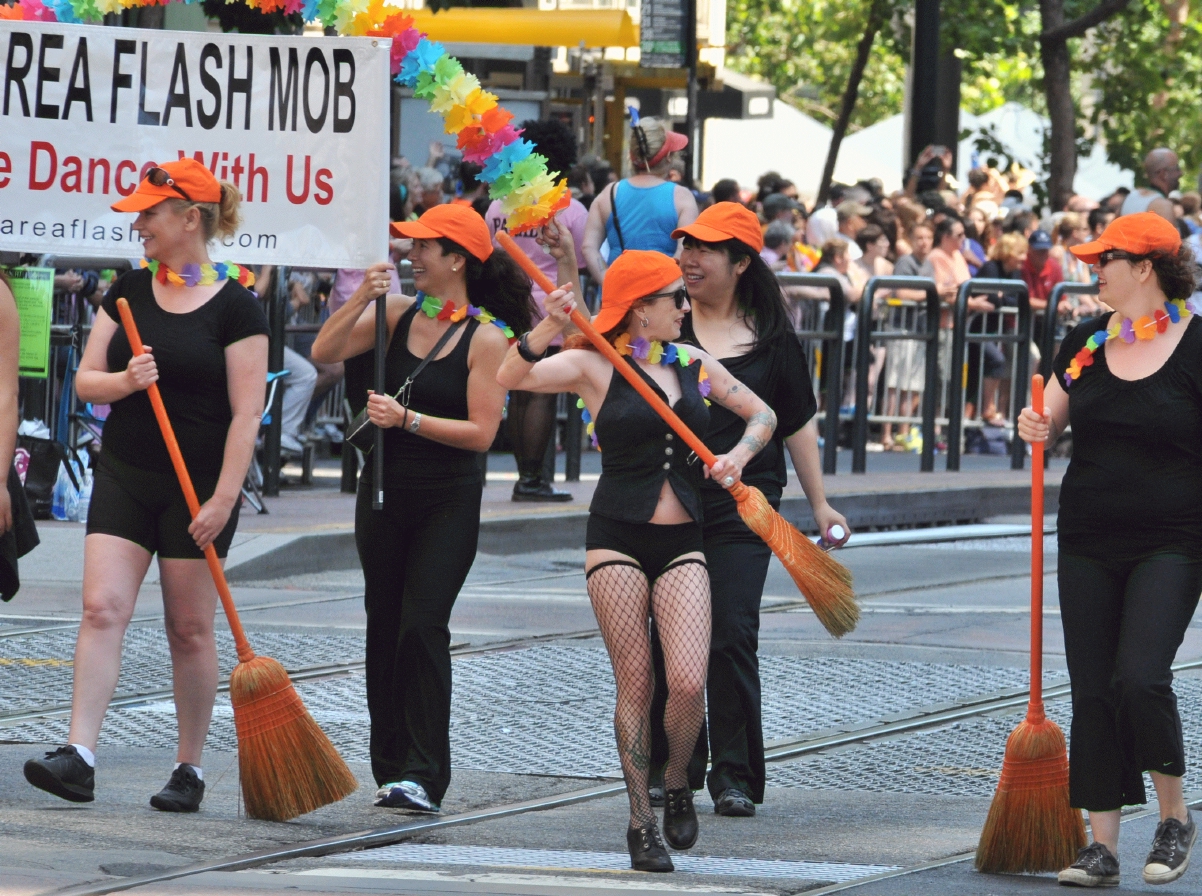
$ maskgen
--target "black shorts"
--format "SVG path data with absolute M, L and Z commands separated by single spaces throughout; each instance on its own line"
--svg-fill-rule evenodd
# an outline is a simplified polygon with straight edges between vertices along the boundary
M 204 555 L 188 532 L 192 519 L 181 488 L 174 473 L 165 474 L 143 470 L 121 461 L 102 451 L 95 472 L 87 523 L 87 534 L 106 534 L 129 540 L 166 559 L 203 559 Z M 219 558 L 226 557 L 237 527 L 240 499 L 214 544 Z M 202 504 L 213 495 L 218 477 L 193 477 L 198 498 Z
M 632 557 L 645 573 L 649 582 L 654 582 L 677 558 L 690 553 L 703 553 L 704 547 L 701 526 L 695 522 L 677 524 L 629 523 L 590 513 L 586 531 L 586 550 L 610 550 Z

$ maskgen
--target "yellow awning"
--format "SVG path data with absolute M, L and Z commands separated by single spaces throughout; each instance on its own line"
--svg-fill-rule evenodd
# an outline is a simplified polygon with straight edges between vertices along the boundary
M 435 13 L 425 8 L 405 11 L 414 18 L 416 28 L 427 33 L 431 40 L 450 42 L 465 42 L 538 46 L 561 46 L 594 48 L 615 47 L 634 47 L 639 45 L 639 31 L 625 10 L 562 10 L 542 11 L 524 8 L 472 8 L 456 7 Z

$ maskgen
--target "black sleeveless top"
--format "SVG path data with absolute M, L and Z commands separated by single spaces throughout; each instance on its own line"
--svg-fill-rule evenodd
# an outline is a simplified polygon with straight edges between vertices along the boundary
M 680 502 L 694 521 L 700 522 L 702 518 L 699 488 L 703 467 L 688 447 L 615 368 L 606 396 L 595 421 L 595 433 L 601 449 L 602 472 L 590 506 L 590 512 L 623 522 L 646 523 L 654 514 L 663 483 L 666 478 Z M 709 423 L 709 409 L 697 388 L 701 362 L 695 359 L 688 367 L 673 364 L 683 393 L 672 409 L 698 437 L 704 437 Z M 666 393 L 635 363 L 627 361 L 666 402 Z
M 384 429 L 384 486 L 391 488 L 436 488 L 481 482 L 476 452 L 441 444 L 398 427 Z M 409 405 L 411 411 L 449 419 L 468 420 L 467 386 L 469 370 L 467 362 L 471 339 L 479 324 L 470 318 L 463 326 L 464 331 L 448 356 L 431 361 L 412 384 Z M 385 382 L 388 395 L 394 395 L 423 359 L 411 353 L 406 346 L 412 320 L 419 309 L 415 303 L 398 321 L 387 352 L 385 364 Z M 364 480 L 371 483 L 374 464 L 369 460 L 364 467 Z

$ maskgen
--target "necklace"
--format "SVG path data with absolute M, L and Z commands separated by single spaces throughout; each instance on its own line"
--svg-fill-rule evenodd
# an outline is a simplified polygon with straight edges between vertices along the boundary
M 446 302 L 441 299 L 427 295 L 419 290 L 417 297 L 420 310 L 432 319 L 458 322 L 469 316 L 475 318 L 481 323 L 490 323 L 502 330 L 508 339 L 515 340 L 514 331 L 503 321 L 497 318 L 485 309 L 474 306 L 469 303 L 458 307 L 452 302 Z
M 1139 341 L 1148 341 L 1167 331 L 1169 325 L 1178 323 L 1194 314 L 1202 313 L 1202 306 L 1192 300 L 1173 299 L 1164 303 L 1164 308 L 1156 310 L 1153 315 L 1146 315 L 1133 322 L 1130 318 L 1113 321 L 1109 327 L 1099 329 L 1089 336 L 1083 348 L 1074 356 L 1064 375 L 1065 385 L 1069 386 L 1080 376 L 1084 369 L 1094 363 L 1094 353 L 1107 341 L 1118 338 L 1129 344 Z
M 230 262 L 220 263 L 186 264 L 179 274 L 160 261 L 145 258 L 140 261 L 142 267 L 150 270 L 153 277 L 163 284 L 189 287 L 210 285 L 228 279 L 234 280 L 243 286 L 249 288 L 255 284 L 254 274 L 249 269 Z

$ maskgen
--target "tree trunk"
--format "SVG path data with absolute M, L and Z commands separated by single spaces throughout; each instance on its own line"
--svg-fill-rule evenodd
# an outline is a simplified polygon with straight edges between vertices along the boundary
M 1044 71 L 1044 87 L 1050 122 L 1050 168 L 1047 182 L 1049 201 L 1054 212 L 1062 209 L 1072 195 L 1076 164 L 1076 151 L 1075 138 L 1076 114 L 1070 90 L 1070 62 L 1067 39 L 1053 36 L 1041 38 L 1041 59 Z M 1064 24 L 1063 0 L 1040 0 L 1042 30 L 1046 35 Z
M 871 0 L 864 33 L 857 47 L 856 55 L 842 99 L 839 115 L 834 126 L 829 149 L 816 202 L 816 207 L 824 206 L 828 198 L 841 142 L 846 133 L 858 96 L 858 92 L 875 37 L 884 22 L 886 4 L 881 0 Z

